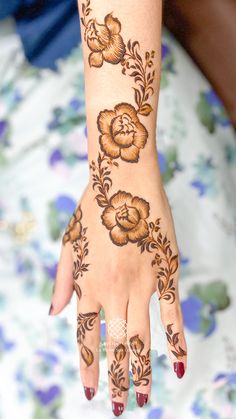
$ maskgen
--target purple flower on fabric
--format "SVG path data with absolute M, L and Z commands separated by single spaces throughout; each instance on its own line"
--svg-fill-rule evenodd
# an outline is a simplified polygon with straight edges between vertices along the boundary
M 55 207 L 57 211 L 62 212 L 71 213 L 74 211 L 76 204 L 76 202 L 71 198 L 67 196 L 63 195 L 60 196 L 59 195 L 55 201 Z
M 56 262 L 55 264 L 48 266 L 44 266 L 44 269 L 50 279 L 54 280 L 56 276 L 57 269 L 57 265 L 58 265 Z
M 59 386 L 55 385 L 54 385 L 45 390 L 35 390 L 35 394 L 42 405 L 47 405 L 54 401 L 56 399 L 61 395 L 61 390 Z
M 72 109 L 75 110 L 79 110 L 80 107 L 84 105 L 84 102 L 81 100 L 77 98 L 73 98 L 70 102 L 69 104 Z
M 54 365 L 58 364 L 59 360 L 58 358 L 53 352 L 41 350 L 37 350 L 35 354 L 43 358 L 46 363 L 47 361 L 47 364 Z
M 198 297 L 191 295 L 191 296 L 181 303 L 181 305 L 183 316 L 185 326 L 191 330 L 192 332 L 197 333 L 200 331 L 201 323 L 200 314 L 201 310 L 203 307 L 203 303 Z
M 162 43 L 161 47 L 161 51 L 162 59 L 165 59 L 170 53 L 170 47 L 166 44 Z
M 163 412 L 164 414 L 163 408 L 159 407 L 160 408 L 154 408 L 149 410 L 148 414 L 147 419 L 161 419 L 163 416 Z
M 63 156 L 60 150 L 59 149 L 55 149 L 52 153 L 49 160 L 50 165 L 53 166 L 58 163 L 58 162 L 63 161 Z
M 100 329 L 100 333 L 101 337 L 104 337 L 105 339 L 106 335 L 106 326 L 105 322 L 101 322 Z
M 13 341 L 7 340 L 3 327 L 0 324 L 0 353 L 2 352 L 6 352 L 14 348 L 15 347 L 15 343 Z
M 158 151 L 158 160 L 160 168 L 161 175 L 162 174 L 167 170 L 167 163 L 166 158 L 164 154 Z

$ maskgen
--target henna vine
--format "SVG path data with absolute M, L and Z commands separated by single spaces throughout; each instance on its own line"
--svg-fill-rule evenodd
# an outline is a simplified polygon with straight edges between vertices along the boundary
M 130 39 L 127 44 L 127 50 L 121 62 L 122 67 L 123 65 L 122 73 L 127 75 L 126 71 L 131 69 L 131 73 L 128 74 L 129 76 L 134 77 L 134 81 L 138 84 L 138 88 L 133 88 L 135 92 L 135 101 L 138 107 L 137 112 L 138 113 L 145 116 L 149 115 L 152 110 L 153 112 L 152 106 L 146 102 L 150 96 L 154 94 L 154 90 L 152 86 L 154 80 L 155 74 L 155 70 L 151 71 L 147 71 L 153 66 L 153 59 L 155 55 L 155 51 L 153 50 L 150 52 L 146 51 L 145 56 L 145 63 L 144 65 L 143 60 L 139 53 L 138 54 L 137 48 L 141 49 L 138 41 L 131 42 Z
M 114 386 L 112 389 L 112 398 L 116 398 L 117 396 L 121 397 L 122 396 L 122 392 L 127 391 L 128 391 L 129 387 L 124 386 L 125 377 L 124 374 L 124 370 L 121 366 L 121 361 L 123 361 L 126 355 L 127 348 L 122 344 L 120 344 L 115 348 L 114 353 L 115 358 L 113 361 L 108 372 L 108 374 L 111 378 L 112 383 Z
M 152 266 L 158 265 L 157 279 L 158 283 L 158 288 L 160 295 L 159 300 L 162 298 L 169 301 L 172 304 L 175 300 L 175 293 L 174 278 L 171 277 L 178 270 L 178 255 L 173 255 L 172 251 L 170 247 L 170 242 L 167 237 L 162 235 L 160 231 L 160 217 L 154 223 L 150 221 L 149 226 L 150 233 L 147 237 L 139 241 L 138 245 L 141 249 L 141 253 L 145 250 L 149 252 L 156 252 L 155 257 L 152 261 Z
M 82 227 L 81 232 L 80 238 L 73 242 L 73 251 L 74 251 L 76 255 L 76 259 L 73 263 L 74 267 L 73 268 L 73 277 L 75 282 L 79 277 L 79 276 L 83 277 L 83 273 L 88 271 L 88 267 L 90 264 L 84 262 L 85 257 L 87 256 L 89 252 L 88 247 L 88 242 L 86 234 L 87 230 L 87 227 Z
M 180 347 L 180 344 L 177 349 L 177 345 L 179 341 L 179 336 L 178 338 L 179 332 L 173 334 L 172 327 L 173 323 L 167 325 L 167 331 L 166 333 L 167 339 L 170 345 L 174 347 L 175 350 L 171 350 L 171 351 L 178 359 L 184 356 L 185 355 L 187 355 L 187 352 Z
M 149 384 L 150 378 L 147 378 L 151 375 L 151 370 L 150 349 L 148 350 L 146 355 L 142 354 L 144 348 L 144 344 L 137 334 L 137 335 L 134 336 L 130 338 L 130 346 L 131 350 L 136 358 L 138 358 L 133 361 L 131 361 L 132 372 L 133 376 L 133 382 L 135 386 L 139 386 L 141 385 L 145 386 Z
M 87 227 L 83 227 L 81 222 L 82 218 L 82 210 L 80 204 L 72 215 L 65 232 L 62 240 L 64 245 L 68 242 L 70 242 L 76 255 L 76 259 L 73 263 L 73 274 L 74 284 L 73 286 L 79 299 L 82 297 L 81 289 L 78 283 L 76 282 L 80 276 L 83 277 L 83 273 L 87 271 L 90 264 L 84 262 L 85 257 L 89 254 L 88 246 L 88 242 L 86 234 L 87 230 Z
M 77 318 L 77 341 L 80 346 L 81 355 L 83 359 L 87 366 L 89 366 L 93 363 L 94 359 L 94 356 L 92 352 L 84 343 L 84 342 L 86 331 L 90 331 L 93 329 L 98 313 L 94 312 L 89 312 L 91 313 L 79 313 L 78 317 Z
M 109 204 L 109 200 L 108 193 L 112 185 L 112 181 L 110 177 L 110 167 L 114 165 L 118 167 L 118 163 L 113 161 L 104 154 L 99 153 L 97 163 L 98 161 L 98 166 L 93 160 L 89 166 L 93 173 L 92 176 L 93 185 L 93 189 L 97 188 L 99 192 L 95 198 L 99 206 L 105 207 Z

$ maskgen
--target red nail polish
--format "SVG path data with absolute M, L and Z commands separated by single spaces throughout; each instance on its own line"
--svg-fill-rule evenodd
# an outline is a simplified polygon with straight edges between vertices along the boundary
M 144 394 L 137 392 L 136 393 L 136 399 L 138 406 L 143 407 L 145 403 L 146 404 L 148 401 L 148 394 Z
M 51 304 L 49 309 L 49 313 L 47 314 L 52 315 L 53 313 L 53 308 L 54 310 L 53 305 L 54 304 Z
M 174 370 L 178 378 L 182 378 L 182 375 L 183 377 L 185 371 L 184 368 L 184 363 L 182 362 L 175 362 L 174 365 Z
M 124 409 L 124 405 L 123 403 L 113 402 L 112 403 L 112 410 L 115 416 L 119 416 L 123 413 Z
M 94 388 L 86 387 L 84 385 L 84 390 L 86 398 L 89 400 L 91 400 L 94 396 L 95 392 Z

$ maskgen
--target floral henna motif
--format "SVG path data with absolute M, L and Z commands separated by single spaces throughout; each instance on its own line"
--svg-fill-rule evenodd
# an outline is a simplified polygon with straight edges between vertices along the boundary
M 144 148 L 148 137 L 148 132 L 137 115 L 148 116 L 153 109 L 148 102 L 150 96 L 154 94 L 153 84 L 156 71 L 152 69 L 155 50 L 146 51 L 144 60 L 140 53 L 140 45 L 138 41 L 128 41 L 126 47 L 120 34 L 121 24 L 118 19 L 113 17 L 111 13 L 105 16 L 104 24 L 98 24 L 95 18 L 87 21 L 87 16 L 91 13 L 90 0 L 81 5 L 83 16 L 81 21 L 85 28 L 84 38 L 92 52 L 89 57 L 89 66 L 101 67 L 104 60 L 113 64 L 121 64 L 123 74 L 134 78 L 135 85 L 134 90 L 134 97 L 137 109 L 133 105 L 124 102 L 118 104 L 112 109 L 106 109 L 100 112 L 97 118 L 97 126 L 100 133 L 99 142 L 103 155 L 99 152 L 97 165 L 93 160 L 90 166 L 92 170 L 93 190 L 97 189 L 98 193 L 95 198 L 99 206 L 104 208 L 101 218 L 104 225 L 110 232 L 110 238 L 114 244 L 122 246 L 129 242 L 135 242 L 141 247 L 141 251 L 155 252 L 155 257 L 152 262 L 152 266 L 158 265 L 157 282 L 158 280 L 159 299 L 163 298 L 171 303 L 175 302 L 175 288 L 173 274 L 178 270 L 178 255 L 173 255 L 170 246 L 170 242 L 166 236 L 162 237 L 159 224 L 160 218 L 154 223 L 145 221 L 149 216 L 149 203 L 142 198 L 134 197 L 129 192 L 119 191 L 109 198 L 109 192 L 112 185 L 111 175 L 111 165 L 119 165 L 112 160 L 119 158 L 128 162 L 138 162 L 140 149 Z
M 82 3 L 82 14 L 81 21 L 85 28 L 84 39 L 91 51 L 92 51 L 89 56 L 89 65 L 96 67 L 101 67 L 104 61 L 113 64 L 118 64 L 124 56 L 125 50 L 125 45 L 122 38 L 120 34 L 121 29 L 121 25 L 120 21 L 112 16 L 112 13 L 107 14 L 104 19 L 104 24 L 99 24 L 96 19 L 92 18 L 87 22 L 86 19 L 92 9 L 89 7 L 90 3 L 90 0 L 87 0 L 86 4 Z
M 86 234 L 87 230 L 87 227 L 82 227 L 81 232 L 80 238 L 73 242 L 73 250 L 76 255 L 76 260 L 74 260 L 73 265 L 73 277 L 75 282 L 79 277 L 79 276 L 83 277 L 84 272 L 88 272 L 88 267 L 90 264 L 84 262 L 85 257 L 87 256 L 89 252 L 88 247 L 89 242 L 88 242 Z
M 74 289 L 79 299 L 82 297 L 82 292 L 80 287 L 76 281 L 80 276 L 82 277 L 84 272 L 88 271 L 89 264 L 84 262 L 85 257 L 89 254 L 88 247 L 88 241 L 86 236 L 87 228 L 83 227 L 81 222 L 82 218 L 82 210 L 80 204 L 73 214 L 69 222 L 66 230 L 63 237 L 63 244 L 70 242 L 76 255 L 76 259 L 73 263 L 73 269 Z
M 81 223 L 82 215 L 82 211 L 80 206 L 79 205 L 71 217 L 66 230 L 63 237 L 63 244 L 65 244 L 69 241 L 72 243 L 76 240 L 80 238 L 82 227 Z
M 178 338 L 179 332 L 173 334 L 172 327 L 173 323 L 167 325 L 167 330 L 166 334 L 169 344 L 175 349 L 170 351 L 178 358 L 178 359 L 184 357 L 182 356 L 187 355 L 187 352 L 181 348 L 178 344 L 179 340 L 179 336 Z M 177 346 L 178 345 L 178 348 Z
M 150 222 L 149 227 L 150 232 L 148 236 L 141 240 L 136 244 L 141 248 L 141 253 L 145 250 L 149 252 L 156 252 L 154 259 L 152 261 L 152 266 L 158 265 L 157 279 L 158 283 L 158 288 L 160 295 L 159 300 L 162 298 L 172 303 L 175 301 L 175 293 L 174 278 L 171 276 L 177 271 L 178 267 L 178 254 L 173 255 L 170 245 L 170 241 L 169 241 L 166 236 L 167 235 L 163 236 L 160 230 L 160 217 L 154 222 L 156 223 Z
M 122 246 L 128 243 L 128 241 L 135 242 L 145 237 L 149 234 L 148 226 L 146 219 L 149 215 L 149 203 L 143 199 L 136 196 L 134 198 L 131 194 L 124 191 L 119 191 L 110 198 L 109 205 L 104 210 L 101 216 L 102 222 L 110 232 L 110 237 L 114 244 Z
M 99 313 L 93 312 L 89 312 L 91 313 L 79 313 L 78 317 L 77 318 L 77 341 L 80 346 L 81 356 L 84 361 L 88 367 L 92 364 L 94 360 L 94 356 L 92 352 L 84 343 L 85 335 L 86 335 L 86 331 L 91 331 L 93 328 L 97 317 Z
M 120 103 L 114 107 L 114 110 L 105 110 L 100 112 L 97 119 L 97 123 L 98 129 L 101 133 L 99 140 L 102 151 L 112 158 L 122 157 L 120 158 L 128 162 L 138 162 L 140 149 L 144 147 L 147 141 L 148 133 L 146 129 L 139 120 L 137 113 L 134 107 L 127 103 Z
M 110 177 L 111 172 L 110 169 L 113 165 L 118 167 L 118 163 L 113 161 L 104 154 L 99 153 L 98 158 L 98 166 L 93 160 L 89 166 L 93 173 L 92 175 L 93 185 L 93 189 L 97 188 L 99 192 L 95 198 L 97 202 L 100 207 L 106 207 L 109 203 L 109 199 L 108 194 L 109 190 L 112 185 L 112 181 Z
M 137 333 L 137 335 L 132 336 L 129 341 L 131 350 L 135 356 L 136 359 L 133 361 L 131 361 L 132 372 L 133 376 L 133 382 L 135 386 L 139 386 L 141 385 L 145 386 L 149 384 L 151 371 L 150 349 L 148 350 L 146 355 L 142 354 L 144 348 L 144 344 Z
M 115 359 L 113 361 L 108 372 L 108 374 L 111 378 L 112 383 L 114 386 L 112 389 L 112 398 L 116 398 L 117 396 L 121 397 L 122 396 L 122 392 L 127 391 L 128 391 L 129 387 L 125 387 L 124 384 L 125 379 L 124 374 L 124 370 L 121 366 L 121 361 L 123 361 L 126 355 L 127 349 L 123 344 L 119 344 L 115 349 L 114 352 Z
M 147 102 L 150 96 L 154 94 L 154 90 L 152 86 L 154 80 L 155 74 L 155 70 L 150 71 L 148 70 L 154 65 L 152 60 L 155 55 L 155 51 L 147 52 L 145 54 L 145 65 L 141 56 L 137 50 L 140 46 L 138 41 L 131 42 L 130 39 L 127 44 L 127 49 L 123 59 L 122 58 L 121 65 L 123 66 L 122 73 L 126 75 L 128 70 L 129 74 L 128 75 L 134 78 L 135 83 L 138 85 L 138 88 L 133 88 L 135 92 L 135 101 L 138 107 L 136 112 L 142 115 L 147 116 L 153 110 L 150 104 Z

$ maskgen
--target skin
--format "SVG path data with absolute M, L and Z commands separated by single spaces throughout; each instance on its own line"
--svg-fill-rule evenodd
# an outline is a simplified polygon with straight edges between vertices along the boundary
M 57 315 L 71 299 L 74 290 L 77 295 L 77 338 L 80 356 L 80 367 L 81 379 L 86 389 L 91 389 L 92 397 L 97 393 L 99 377 L 100 308 L 104 309 L 107 328 L 111 321 L 118 318 L 127 321 L 127 333 L 121 337 L 115 337 L 107 332 L 107 350 L 108 382 L 113 412 L 118 416 L 123 412 L 127 403 L 129 384 L 128 374 L 130 362 L 138 406 L 142 406 L 150 398 L 151 388 L 150 330 L 149 305 L 151 296 L 155 293 L 160 304 L 161 319 L 166 333 L 168 351 L 171 364 L 175 371 L 177 363 L 186 369 L 187 348 L 184 334 L 178 287 L 179 277 L 179 253 L 171 210 L 162 183 L 156 148 L 156 123 L 160 76 L 160 63 L 161 23 L 162 9 L 160 1 L 147 0 L 146 4 L 138 6 L 132 1 L 121 6 L 117 0 L 100 2 L 96 0 L 79 3 L 83 44 L 90 176 L 88 184 L 81 197 L 64 234 L 52 302 L 53 307 L 50 314 Z

